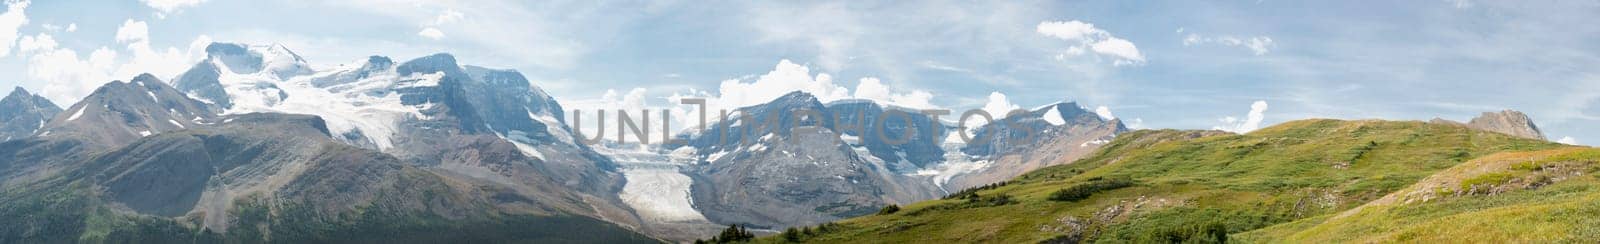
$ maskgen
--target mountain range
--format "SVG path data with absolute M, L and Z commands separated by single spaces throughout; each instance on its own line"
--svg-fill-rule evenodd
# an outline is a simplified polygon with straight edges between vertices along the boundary
M 1129 216 L 1246 218 L 1255 221 L 1218 223 L 1226 234 L 1270 240 L 1345 218 L 1327 217 L 1381 200 L 1436 173 L 1492 153 L 1563 148 L 1547 141 L 1528 116 L 1512 110 L 1490 113 L 1469 122 L 1295 121 L 1243 135 L 1217 131 L 1131 130 L 1116 118 L 1103 117 L 1074 102 L 1060 102 L 998 116 L 992 122 L 970 128 L 913 109 L 866 99 L 825 101 L 805 92 L 792 92 L 757 105 L 736 109 L 706 128 L 682 131 L 669 143 L 648 145 L 614 141 L 591 145 L 568 123 L 561 103 L 517 71 L 460 64 L 453 55 L 440 53 L 399 62 L 379 55 L 327 68 L 316 68 L 285 46 L 217 43 L 206 46 L 206 58 L 169 80 L 147 74 L 106 83 L 65 110 L 19 87 L 0 102 L 0 217 L 0 243 L 104 242 L 640 242 L 689 241 L 711 236 L 730 224 L 772 233 L 794 227 L 831 226 L 842 228 L 805 237 L 817 241 L 848 241 L 882 237 L 886 241 L 1024 242 L 1102 240 L 1151 240 L 1136 228 L 1190 228 L 1189 222 L 1154 223 Z M 1117 185 L 1093 191 L 1089 200 L 1051 201 L 1059 187 Z M 957 134 L 969 134 L 975 141 L 955 140 Z M 879 214 L 891 206 L 906 212 Z

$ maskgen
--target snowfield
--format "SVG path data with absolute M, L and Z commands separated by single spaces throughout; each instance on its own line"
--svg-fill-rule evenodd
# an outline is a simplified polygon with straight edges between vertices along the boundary
M 620 195 L 621 199 L 627 204 L 637 210 L 640 216 L 655 222 L 670 222 L 705 221 L 704 216 L 698 211 L 694 209 L 690 200 L 690 186 L 692 182 L 691 178 L 679 172 L 676 166 L 664 167 L 653 167 L 638 165 L 625 165 L 622 171 L 627 181 Z
M 692 205 L 691 194 L 692 178 L 680 172 L 681 167 L 693 162 L 693 158 L 681 158 L 670 156 L 678 154 L 670 154 L 654 152 L 648 148 L 626 145 L 613 145 L 595 146 L 596 151 L 611 158 L 620 165 L 626 182 L 619 196 L 625 203 L 636 210 L 639 216 L 649 222 L 658 223 L 691 222 L 705 222 L 709 221 Z
M 442 74 L 422 74 L 400 77 L 392 67 L 358 80 L 340 80 L 325 87 L 318 87 L 318 81 L 342 78 L 341 74 L 353 72 L 365 65 L 365 60 L 324 71 L 312 73 L 307 65 L 298 60 L 285 58 L 290 56 L 277 48 L 251 47 L 265 55 L 265 68 L 257 71 L 235 70 L 218 59 L 211 62 L 220 70 L 219 82 L 230 96 L 234 106 L 223 114 L 239 114 L 259 112 L 275 112 L 316 115 L 322 117 L 337 139 L 343 140 L 345 134 L 358 134 L 380 150 L 386 150 L 394 146 L 391 137 L 396 133 L 397 123 L 408 118 L 425 119 L 420 111 L 428 105 L 408 106 L 401 103 L 400 94 L 393 92 L 398 88 L 426 86 L 437 86 Z

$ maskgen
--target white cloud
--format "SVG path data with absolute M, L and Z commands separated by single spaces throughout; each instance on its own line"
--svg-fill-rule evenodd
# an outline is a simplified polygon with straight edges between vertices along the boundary
M 576 127 L 583 136 L 592 138 L 598 129 L 599 122 L 596 121 L 599 111 L 605 111 L 607 117 L 604 123 L 608 127 L 606 135 L 608 140 L 615 140 L 618 110 L 626 111 L 635 123 L 641 122 L 642 117 L 641 112 L 647 109 L 651 111 L 651 120 L 645 121 L 639 126 L 649 126 L 652 130 L 652 143 L 660 137 L 654 133 L 662 127 L 661 120 L 659 113 L 663 108 L 649 106 L 646 97 L 647 90 L 643 88 L 634 88 L 625 93 L 620 93 L 613 89 L 607 89 L 600 99 L 568 102 L 563 103 L 564 107 L 571 110 L 578 111 L 585 120 L 582 125 Z M 571 117 L 575 115 L 569 113 L 565 119 L 571 124 Z M 635 142 L 636 138 L 630 136 L 629 140 Z M 673 114 L 678 117 L 684 114 Z M 677 128 L 682 125 L 672 125 Z
M 26 0 L 8 0 L 4 2 L 7 4 L 6 12 L 0 14 L 0 57 L 8 56 L 11 52 L 11 48 L 17 41 L 20 35 L 18 29 L 29 22 L 24 11 L 31 2 Z
M 1277 47 L 1275 43 L 1270 37 L 1264 36 L 1238 37 L 1230 35 L 1226 35 L 1214 37 L 1208 37 L 1194 33 L 1190 33 L 1183 38 L 1182 42 L 1184 46 L 1191 46 L 1209 44 L 1214 44 L 1232 47 L 1242 47 L 1248 49 L 1256 56 L 1267 54 L 1271 48 Z
M 157 15 L 159 17 L 163 17 L 167 14 L 176 12 L 183 8 L 196 6 L 207 1 L 208 0 L 139 0 L 144 4 L 159 11 Z
M 999 120 L 1004 118 L 1011 112 L 1022 108 L 1017 105 L 1012 103 L 1007 96 L 1003 93 L 996 91 L 989 94 L 986 103 L 979 109 L 989 114 L 992 120 Z M 964 122 L 964 125 L 970 136 L 975 135 L 978 128 L 986 124 L 990 121 L 976 115 L 969 117 L 962 121 L 958 121 L 958 123 Z M 956 120 L 961 120 L 960 116 L 968 111 L 953 111 Z
M 881 80 L 875 77 L 861 78 L 854 93 L 854 98 L 867 99 L 875 101 L 879 103 L 917 109 L 933 109 L 938 107 L 931 103 L 932 98 L 932 94 L 928 92 L 920 90 L 914 90 L 907 93 L 895 94 L 891 92 L 889 86 L 883 84 Z
M 652 108 L 652 126 L 659 126 L 659 111 L 670 110 L 674 120 L 671 130 L 676 131 L 682 128 L 689 128 L 699 123 L 699 107 L 679 104 L 682 98 L 702 98 L 706 100 L 705 110 L 709 120 L 713 121 L 717 120 L 722 110 L 733 111 L 738 108 L 762 104 L 794 91 L 803 91 L 811 94 L 823 103 L 843 99 L 851 98 L 849 89 L 835 84 L 831 75 L 824 73 L 813 74 L 809 67 L 786 60 L 780 60 L 773 70 L 748 82 L 743 79 L 731 79 L 722 81 L 717 91 L 708 91 L 692 90 L 676 93 L 667 97 L 665 102 L 660 105 L 651 104 L 645 97 L 647 90 L 640 88 L 633 88 L 625 96 L 609 89 L 600 99 L 563 101 L 563 105 L 573 109 L 585 110 L 581 116 L 594 120 L 599 110 L 611 111 L 613 117 L 608 117 L 607 127 L 616 126 L 614 110 Z M 591 128 L 596 126 L 597 122 L 585 122 L 579 129 L 586 133 L 592 133 Z M 569 113 L 565 119 L 570 122 L 574 114 Z M 607 135 L 614 135 L 614 131 L 608 131 Z
M 1097 54 L 1109 56 L 1115 59 L 1114 65 L 1139 65 L 1145 63 L 1145 58 L 1132 42 L 1114 36 L 1102 29 L 1097 28 L 1092 24 L 1074 20 L 1070 21 L 1047 21 L 1039 23 L 1036 28 L 1037 33 L 1071 42 L 1073 42 L 1073 46 L 1069 47 L 1064 55 L 1076 56 L 1084 54 L 1088 51 L 1092 51 Z M 1059 59 L 1065 56 L 1058 56 Z
M 1111 120 L 1116 118 L 1108 107 L 1104 106 L 1099 106 L 1095 109 L 1095 113 L 1101 118 L 1105 120 Z
M 855 97 L 860 98 L 876 100 L 886 100 L 890 99 L 890 94 L 887 86 L 883 85 L 881 81 L 877 78 L 871 77 L 866 78 L 862 78 L 859 82 L 854 93 Z
M 42 34 L 34 36 L 24 36 L 19 39 L 17 43 L 19 54 L 25 55 L 37 51 L 54 49 L 58 44 L 53 37 L 47 34 Z
M 938 109 L 939 107 L 933 104 L 932 105 L 933 94 L 929 92 L 921 90 L 914 90 L 908 93 L 896 94 L 892 95 L 888 103 L 893 105 L 917 109 Z
M 1000 92 L 992 92 L 988 97 L 988 101 L 982 109 L 997 120 L 1006 117 L 1010 112 L 1022 108 L 1015 104 L 1011 103 L 1006 95 Z M 969 121 L 970 123 L 974 121 Z
M 567 69 L 574 67 L 584 53 L 588 52 L 587 42 L 578 38 L 591 33 L 612 33 L 618 31 L 624 22 L 615 20 L 631 16 L 619 11 L 577 11 L 571 8 L 546 6 L 532 2 L 504 0 L 458 1 L 376 0 L 354 1 L 321 1 L 324 6 L 373 13 L 415 23 L 420 27 L 415 34 L 432 39 L 433 33 L 425 28 L 438 29 L 438 37 L 444 37 L 447 29 L 449 38 L 468 48 L 452 48 L 456 54 L 474 54 L 476 61 L 490 63 L 499 62 L 511 66 L 538 66 L 542 68 Z
M 170 79 L 190 66 L 204 55 L 204 47 L 212 41 L 208 36 L 199 36 L 186 47 L 169 47 L 161 50 L 150 46 L 149 27 L 144 21 L 127 20 L 118 29 L 114 37 L 115 43 L 122 44 L 129 55 L 122 57 L 118 51 L 108 47 L 100 47 L 82 58 L 77 51 L 59 46 L 54 37 L 46 33 L 23 37 L 17 42 L 21 55 L 26 55 L 28 78 L 45 83 L 40 93 L 60 104 L 71 104 L 106 82 L 118 79 L 127 79 L 141 73 L 150 73 L 165 79 Z
M 584 110 L 583 117 L 593 119 L 597 110 L 613 111 L 613 117 L 615 109 L 627 109 L 631 111 L 647 108 L 652 109 L 652 126 L 659 126 L 660 116 L 659 111 L 670 110 L 673 117 L 672 130 L 692 127 L 699 124 L 699 107 L 680 104 L 682 98 L 704 98 L 706 102 L 705 110 L 709 120 L 717 120 L 722 110 L 733 111 L 739 108 L 763 104 L 792 92 L 799 91 L 809 93 L 823 103 L 846 99 L 866 99 L 883 104 L 916 109 L 936 109 L 940 107 L 932 104 L 933 94 L 922 90 L 899 92 L 876 77 L 861 78 L 853 95 L 849 88 L 835 84 L 832 76 L 826 73 L 813 73 L 810 67 L 781 59 L 772 71 L 757 77 L 723 80 L 716 91 L 689 90 L 665 97 L 664 103 L 650 104 L 651 99 L 645 97 L 647 89 L 635 88 L 624 95 L 610 89 L 599 99 L 563 101 L 563 105 L 569 108 Z M 579 127 L 586 133 L 592 133 L 592 128 Z M 584 122 L 586 127 L 595 127 L 595 122 Z M 606 121 L 613 125 L 615 116 Z M 571 121 L 572 114 L 567 114 L 566 121 Z M 1001 101 L 1005 100 L 1004 95 L 998 95 Z M 1018 106 L 1011 105 L 1012 110 Z
M 1145 128 L 1143 119 L 1141 118 L 1134 118 L 1134 119 L 1126 121 L 1125 126 L 1131 129 L 1137 130 L 1139 129 L 1143 129 Z
M 437 40 L 444 38 L 445 34 L 440 30 L 436 28 L 432 27 L 426 27 L 416 34 L 430 39 Z
M 113 69 L 116 52 L 103 47 L 92 52 L 87 59 L 80 59 L 76 50 L 58 48 L 58 44 L 50 34 L 41 33 L 34 36 L 24 36 L 19 42 L 20 55 L 28 55 L 26 72 L 29 79 L 45 82 L 40 94 L 60 104 L 71 104 L 97 87 L 98 82 L 111 81 L 109 71 Z
M 1251 106 L 1251 111 L 1247 114 L 1246 119 L 1241 120 L 1235 117 L 1229 116 L 1219 120 L 1223 125 L 1214 126 L 1212 129 L 1232 132 L 1237 133 L 1246 133 L 1260 128 L 1260 126 L 1264 118 L 1264 113 L 1268 108 L 1267 102 L 1263 101 L 1255 101 Z
M 113 74 L 115 78 L 130 77 L 143 73 L 150 73 L 164 79 L 171 79 L 191 66 L 204 55 L 204 48 L 213 41 L 207 36 L 199 36 L 195 39 L 184 49 L 177 47 L 171 47 L 160 49 L 151 46 L 149 38 L 149 26 L 144 22 L 129 19 L 118 29 L 116 37 L 117 42 L 125 45 L 125 50 L 131 54 L 126 63 L 120 64 Z
M 149 30 L 148 25 L 144 22 L 130 19 L 125 21 L 123 25 L 119 26 L 116 32 L 115 38 L 116 42 L 125 43 L 144 42 L 148 41 L 149 36 L 148 34 Z
M 862 18 L 862 14 L 843 3 L 835 2 L 804 6 L 776 6 L 755 9 L 747 23 L 761 34 L 759 41 L 778 43 L 802 43 L 816 47 L 816 60 L 823 69 L 838 71 L 854 60 L 857 53 L 871 50 L 857 50 L 859 42 L 873 34 Z
M 1564 136 L 1556 141 L 1556 142 L 1564 144 L 1573 145 L 1580 145 L 1578 141 L 1574 138 L 1570 136 Z
M 720 85 L 717 99 L 715 103 L 720 107 L 730 109 L 761 104 L 793 91 L 803 91 L 811 94 L 821 101 L 826 102 L 842 99 L 849 98 L 848 89 L 834 84 L 832 76 L 826 73 L 818 73 L 813 77 L 809 67 L 791 62 L 785 59 L 780 61 L 769 73 L 760 76 L 752 82 L 747 83 L 737 79 L 724 80 Z
M 418 32 L 417 35 L 434 40 L 439 40 L 446 37 L 445 33 L 439 28 L 443 25 L 455 23 L 460 21 L 464 18 L 464 14 L 458 11 L 451 9 L 446 9 L 437 16 L 433 18 L 432 22 L 424 26 L 423 29 Z
M 464 18 L 464 14 L 458 11 L 451 9 L 447 9 L 437 16 L 434 21 L 433 25 L 442 25 L 454 23 L 459 21 Z

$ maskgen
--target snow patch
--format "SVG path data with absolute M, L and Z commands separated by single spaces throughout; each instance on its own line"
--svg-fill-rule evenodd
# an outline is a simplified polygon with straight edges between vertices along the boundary
M 840 139 L 848 144 L 853 145 L 857 145 L 861 144 L 861 137 L 845 134 L 840 134 Z
M 548 133 L 562 142 L 566 144 L 575 144 L 575 138 L 564 126 L 561 122 L 552 116 L 549 115 L 537 114 L 530 112 L 527 114 L 532 118 L 544 124 Z M 526 109 L 524 110 L 533 111 L 530 109 Z
M 152 133 L 150 131 L 146 130 L 147 131 L 141 131 L 138 133 L 142 136 L 140 137 L 146 137 L 151 135 Z
M 528 157 L 537 158 L 543 161 L 546 157 L 535 148 L 529 145 L 513 140 L 509 140 L 518 150 Z
M 81 107 L 68 118 L 67 121 L 73 121 L 81 117 L 84 113 L 88 106 L 85 106 Z
M 442 74 L 417 74 L 401 77 L 392 69 L 382 72 L 375 72 L 364 78 L 327 87 L 320 88 L 312 84 L 313 80 L 335 79 L 343 72 L 352 72 L 360 66 L 332 70 L 308 75 L 287 77 L 285 81 L 281 75 L 302 72 L 286 54 L 266 59 L 276 59 L 264 71 L 252 74 L 237 74 L 218 61 L 213 61 L 213 65 L 223 70 L 219 80 L 233 101 L 233 107 L 224 112 L 225 115 L 261 112 L 274 112 L 315 115 L 323 118 L 329 130 L 335 134 L 346 134 L 358 132 L 381 151 L 394 147 L 392 138 L 398 131 L 398 123 L 409 118 L 425 119 L 421 112 L 427 105 L 411 106 L 402 104 L 399 93 L 394 92 L 395 88 L 422 85 L 437 81 Z M 407 83 L 391 82 L 396 80 L 411 80 Z
M 1080 147 L 1086 147 L 1092 145 L 1103 145 L 1109 143 L 1109 140 L 1101 139 L 1097 139 L 1080 144 Z
M 1066 122 L 1059 112 L 1060 107 L 1052 107 L 1043 115 L 1043 119 L 1049 123 L 1056 126 L 1060 126 L 1066 124 Z
M 727 151 L 719 151 L 709 155 L 706 160 L 708 162 L 715 162 L 717 161 L 728 153 Z

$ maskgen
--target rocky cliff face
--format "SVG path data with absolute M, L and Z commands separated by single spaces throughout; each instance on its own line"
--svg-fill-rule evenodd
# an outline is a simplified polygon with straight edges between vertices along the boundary
M 54 216 L 50 218 L 20 218 L 3 225 L 60 227 L 47 235 L 36 233 L 13 233 L 1 235 L 12 241 L 33 242 L 61 236 L 79 236 L 87 219 L 129 219 L 138 221 L 110 221 L 93 227 L 113 231 L 93 238 L 114 242 L 137 240 L 204 240 L 313 242 L 450 240 L 509 241 L 554 241 L 649 242 L 653 240 L 589 217 L 568 217 L 558 204 L 572 199 L 531 195 L 509 188 L 455 180 L 445 172 L 410 165 L 390 155 L 335 142 L 320 117 L 280 114 L 247 114 L 224 116 L 216 123 L 145 137 L 71 164 L 54 176 L 8 188 L 4 209 L 30 212 L 30 216 Z M 507 227 L 540 223 L 562 225 L 531 229 Z M 28 209 L 40 205 L 65 205 L 69 209 Z M 28 141 L 72 140 L 68 137 L 44 137 Z M 598 231 L 591 233 L 561 232 L 573 228 Z M 42 191 L 65 197 L 39 198 Z M 13 153 L 8 147 L 0 146 L 0 153 Z M 174 231 L 147 231 L 156 228 L 166 228 Z
M 1548 140 L 1532 119 L 1525 114 L 1521 112 L 1513 110 L 1504 110 L 1496 112 L 1485 112 L 1466 123 L 1462 123 L 1438 118 L 1429 121 L 1432 123 L 1440 123 L 1460 125 L 1475 129 L 1505 134 L 1523 138 L 1544 140 Z
M 105 84 L 53 119 L 39 131 L 37 137 L 71 137 L 81 139 L 89 145 L 98 148 L 109 148 L 123 145 L 141 138 L 170 131 L 180 130 L 212 122 L 218 113 L 216 107 L 188 98 L 181 92 L 149 74 L 142 74 L 126 82 L 114 81 Z
M 961 148 L 968 156 L 987 165 L 982 169 L 954 176 L 941 183 L 944 189 L 952 191 L 1004 181 L 1039 168 L 1070 163 L 1087 155 L 1111 140 L 1118 134 L 1129 131 L 1119 120 L 1100 117 L 1096 114 L 1080 107 L 1075 103 L 1068 102 L 1048 105 L 1035 110 L 1003 118 L 977 128 L 973 141 Z
M 29 92 L 21 87 L 17 87 L 0 101 L 0 142 L 29 137 L 34 134 L 45 125 L 47 121 L 63 110 L 47 99 Z
M 905 203 L 935 197 L 939 192 L 929 184 L 896 172 L 892 164 L 914 164 L 904 150 L 916 150 L 916 144 L 891 145 L 878 140 L 858 139 L 870 134 L 859 131 L 839 132 L 837 123 L 871 122 L 881 117 L 882 109 L 873 104 L 835 104 L 826 107 L 810 94 L 795 92 L 761 105 L 738 109 L 725 120 L 714 124 L 705 131 L 683 136 L 686 142 L 668 147 L 693 156 L 700 162 L 687 170 L 694 179 L 693 198 L 696 208 L 716 223 L 738 223 L 760 227 L 779 228 L 812 224 L 871 213 L 889 203 Z M 917 120 L 924 126 L 934 128 L 929 117 L 903 119 L 896 123 L 886 123 L 886 133 L 902 133 L 915 136 L 910 129 Z M 894 155 L 893 161 L 873 155 Z M 908 117 L 922 117 L 908 112 Z M 872 147 L 882 150 L 874 154 Z M 844 113 L 842 120 L 833 120 Z
M 127 82 L 110 82 L 50 121 L 34 138 L 0 144 L 0 175 L 7 189 L 72 192 L 93 199 L 85 207 L 110 207 L 129 218 L 146 218 L 188 229 L 176 233 L 215 233 L 231 239 L 242 229 L 246 236 L 276 240 L 646 241 L 632 231 L 649 231 L 617 196 L 623 182 L 612 161 L 575 141 L 561 117 L 561 106 L 515 71 L 458 65 L 453 56 L 442 53 L 400 63 L 376 56 L 327 70 L 313 70 L 299 56 L 278 45 L 211 44 L 206 59 L 177 78 L 177 88 L 144 74 Z M 359 233 L 394 233 L 394 228 L 430 228 L 453 233 L 408 239 Z M 49 188 L 60 183 L 83 188 Z
M 1479 116 L 1469 121 L 1467 125 L 1474 128 L 1506 134 L 1524 138 L 1546 140 L 1545 136 L 1529 117 L 1521 112 L 1512 110 L 1504 110 L 1497 112 L 1486 112 Z

